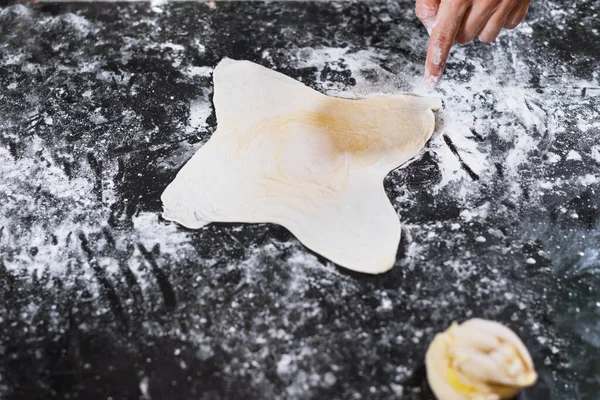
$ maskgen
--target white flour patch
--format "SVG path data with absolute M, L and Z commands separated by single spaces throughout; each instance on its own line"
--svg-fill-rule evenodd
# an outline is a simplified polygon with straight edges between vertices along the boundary
M 95 220 L 101 212 L 94 200 L 93 187 L 89 180 L 82 177 L 69 180 L 60 169 L 54 166 L 46 166 L 44 162 L 32 157 L 23 158 L 15 161 L 5 149 L 0 148 L 0 174 L 3 178 L 3 184 L 0 188 L 0 200 L 2 204 L 0 211 L 0 227 L 2 231 L 0 238 L 0 253 L 3 253 L 3 262 L 8 269 L 23 269 L 40 274 L 45 268 L 57 272 L 66 268 L 72 256 L 70 251 L 77 251 L 77 232 L 92 232 L 96 230 Z M 27 231 L 23 231 L 20 219 L 35 215 L 35 220 Z M 35 186 L 29 185 L 28 180 L 23 180 L 22 176 L 29 176 Z M 8 252 L 3 249 L 20 249 L 16 252 L 12 251 Z M 47 153 L 41 150 L 43 156 L 50 158 Z M 40 199 L 36 193 L 45 193 Z
M 190 76 L 195 76 L 208 77 L 212 74 L 213 70 L 213 68 L 212 67 L 202 66 L 189 66 L 191 67 L 184 68 L 182 71 L 185 75 Z
M 185 259 L 187 252 L 192 250 L 192 247 L 190 246 L 188 233 L 182 230 L 175 224 L 161 221 L 156 213 L 142 212 L 133 217 L 133 225 L 137 243 L 142 243 L 146 248 L 150 249 L 157 245 L 169 249 L 169 253 L 176 255 L 180 259 Z
M 15 161 L 6 149 L 0 148 L 0 173 L 3 178 L 3 184 L 0 188 L 0 200 L 3 205 L 0 209 L 0 249 L 4 266 L 10 270 L 26 269 L 39 275 L 46 269 L 58 274 L 73 263 L 88 263 L 82 248 L 81 235 L 87 236 L 92 250 L 98 252 L 98 264 L 109 272 L 117 268 L 116 259 L 100 255 L 113 250 L 105 238 L 96 235 L 99 230 L 98 221 L 107 221 L 109 210 L 100 203 L 90 176 L 82 176 L 69 179 L 60 168 L 46 163 L 51 158 L 35 135 L 31 151 L 37 152 L 37 156 L 30 155 Z M 127 253 L 127 243 L 139 243 L 150 249 L 157 245 L 176 259 L 184 260 L 193 249 L 189 244 L 188 235 L 174 224 L 160 222 L 156 213 L 141 213 L 133 217 L 134 228 L 132 232 L 121 232 L 126 236 L 114 238 L 114 251 Z M 110 184 L 103 188 L 103 200 L 114 198 Z M 29 215 L 34 217 L 27 230 L 22 229 L 21 219 L 29 219 Z M 23 180 L 22 176 L 28 176 L 33 185 L 29 185 L 29 180 Z M 134 258 L 128 263 L 139 264 Z
M 6 56 L 5 56 L 3 60 L 3 64 L 6 65 L 17 65 L 21 64 L 24 60 L 24 56 L 20 54 L 10 54 Z
M 582 159 L 581 155 L 576 151 L 574 150 L 569 150 L 569 151 L 566 156 L 566 160 L 570 160 L 581 161 Z
M 598 163 L 600 163 L 600 145 L 596 145 L 591 147 L 591 155 L 594 160 Z
M 208 95 L 205 95 L 193 101 L 190 104 L 190 112 L 188 121 L 188 125 L 186 128 L 186 133 L 190 133 L 205 129 L 207 126 L 207 118 L 211 115 L 212 111 L 212 106 L 208 98 Z
M 598 175 L 591 174 L 587 174 L 579 178 L 580 183 L 583 185 L 587 186 L 591 185 L 596 184 L 600 181 Z
M 185 51 L 185 47 L 181 45 L 172 43 L 170 42 L 166 42 L 168 43 L 161 43 L 159 46 L 160 49 L 170 49 L 176 51 L 181 52 Z
M 79 15 L 71 13 L 67 13 L 62 17 L 64 21 L 68 22 L 71 26 L 75 28 L 76 31 L 79 36 L 84 36 L 90 32 L 93 27 L 89 21 L 83 17 Z

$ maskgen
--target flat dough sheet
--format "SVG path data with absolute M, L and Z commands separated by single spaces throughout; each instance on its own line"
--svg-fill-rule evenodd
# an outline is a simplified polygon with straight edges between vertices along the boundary
M 236 61 L 225 58 L 214 70 L 214 102 L 218 126 L 211 138 L 180 171 L 161 196 L 164 207 L 163 217 L 195 230 L 211 222 L 275 223 L 286 227 L 307 247 L 345 268 L 371 274 L 383 273 L 393 267 L 400 238 L 400 223 L 396 212 L 385 194 L 382 181 L 388 173 L 412 158 L 421 150 L 434 131 L 435 120 L 432 110 L 442 107 L 440 99 L 407 95 L 391 95 L 352 100 L 326 96 L 287 76 L 247 61 Z

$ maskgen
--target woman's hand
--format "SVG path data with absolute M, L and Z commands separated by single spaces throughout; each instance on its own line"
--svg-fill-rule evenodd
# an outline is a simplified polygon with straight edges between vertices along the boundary
M 416 14 L 425 26 L 430 34 L 430 38 L 425 69 L 425 79 L 432 87 L 440 80 L 451 47 L 455 40 L 458 44 L 465 44 L 473 40 L 477 35 L 482 42 L 490 42 L 496 39 L 502 28 L 509 29 L 515 28 L 525 17 L 530 4 L 530 0 L 416 0 Z

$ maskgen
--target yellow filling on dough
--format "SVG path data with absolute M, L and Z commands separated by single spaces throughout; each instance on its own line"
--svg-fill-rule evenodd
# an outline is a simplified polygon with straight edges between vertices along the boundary
M 479 389 L 463 382 L 455 369 L 448 366 L 446 376 L 446 380 L 451 387 L 460 392 L 468 394 L 472 394 L 481 393 Z M 517 391 L 518 393 L 519 388 L 515 387 L 498 384 L 487 383 L 490 393 L 494 393 L 502 398 L 509 398 L 513 396 Z
M 446 377 L 447 382 L 455 389 L 461 392 L 470 393 L 476 393 L 478 392 L 477 388 L 466 384 L 461 381 L 455 369 L 448 367 Z

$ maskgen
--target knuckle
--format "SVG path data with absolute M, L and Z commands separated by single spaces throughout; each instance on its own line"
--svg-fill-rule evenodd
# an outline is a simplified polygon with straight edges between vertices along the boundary
M 415 10 L 415 13 L 418 18 L 423 21 L 428 20 L 434 17 L 435 17 L 435 9 L 431 6 L 425 3 L 417 3 Z
M 417 2 L 416 6 L 415 7 L 415 13 L 417 17 L 421 19 L 424 17 L 425 11 L 425 7 L 423 7 L 423 5 Z
M 462 14 L 466 12 L 471 6 L 471 2 L 463 1 L 459 1 L 461 2 L 454 3 L 454 6 L 455 12 Z
M 494 9 L 498 8 L 502 2 L 502 0 L 484 0 L 483 2 L 484 7 Z

